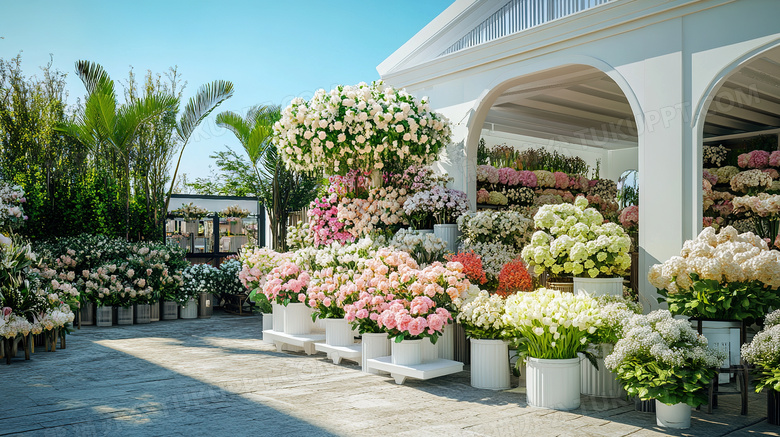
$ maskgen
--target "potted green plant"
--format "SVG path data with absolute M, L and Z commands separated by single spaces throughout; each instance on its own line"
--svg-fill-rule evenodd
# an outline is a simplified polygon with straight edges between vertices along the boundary
M 521 254 L 524 260 L 534 268 L 536 274 L 547 272 L 554 278 L 564 276 L 573 276 L 574 288 L 578 292 L 582 291 L 597 295 L 611 295 L 622 296 L 623 284 L 623 276 L 628 274 L 631 264 L 630 250 L 631 246 L 631 239 L 622 226 L 614 223 L 604 223 L 604 218 L 596 209 L 588 207 L 588 199 L 579 195 L 572 204 L 543 205 L 534 217 L 534 225 L 537 230 L 533 235 L 529 244 L 524 247 Z
M 756 385 L 757 393 L 767 388 L 768 396 L 768 406 L 767 419 L 768 423 L 775 425 L 780 425 L 780 346 L 780 310 L 777 310 L 766 316 L 763 329 L 753 338 L 751 342 L 743 345 L 741 349 L 742 355 L 746 361 L 756 366 L 755 370 L 751 372 L 752 378 Z
M 683 429 L 690 427 L 691 408 L 705 404 L 708 400 L 707 389 L 726 355 L 723 351 L 709 349 L 705 338 L 694 330 L 688 321 L 674 318 L 668 310 L 657 310 L 645 315 L 634 315 L 623 324 L 621 337 L 615 345 L 613 352 L 605 358 L 605 365 L 617 374 L 629 396 L 635 396 L 642 400 L 656 399 L 656 423 L 660 426 Z

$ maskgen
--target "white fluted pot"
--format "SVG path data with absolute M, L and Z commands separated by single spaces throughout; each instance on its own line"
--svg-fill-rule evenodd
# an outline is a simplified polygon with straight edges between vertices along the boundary
M 162 306 L 162 320 L 176 320 L 178 317 L 178 306 L 176 302 L 172 301 L 163 301 Z
M 526 361 L 526 377 L 527 399 L 529 405 L 539 407 L 561 410 L 571 410 L 580 407 L 580 357 L 569 359 L 540 359 L 528 357 Z M 472 364 L 474 357 L 472 355 Z
M 197 300 L 193 299 L 189 299 L 185 305 L 180 305 L 180 319 L 194 319 L 198 317 L 198 304 Z
M 656 400 L 656 417 L 658 426 L 676 429 L 686 429 L 690 428 L 691 411 L 691 407 L 684 403 L 680 403 L 672 405 L 668 405 Z
M 433 344 L 429 337 L 424 337 L 421 344 L 422 356 L 422 362 L 426 363 L 435 361 L 439 359 L 439 343 Z
M 613 278 L 589 278 L 573 277 L 573 287 L 575 293 L 587 293 L 594 296 L 623 296 L 623 277 Z
M 150 322 L 159 322 L 160 320 L 160 307 L 161 303 L 159 302 L 153 302 L 150 306 Z
M 133 325 L 133 307 L 131 306 L 129 307 L 117 307 L 117 325 Z
M 273 325 L 273 331 L 282 333 L 284 330 L 284 325 L 285 313 L 286 307 L 282 305 L 276 303 L 272 303 Z
M 311 333 L 314 324 L 311 318 L 312 310 L 303 303 L 290 303 L 285 307 L 284 326 L 284 333 L 292 335 L 303 335 Z
M 458 246 L 460 239 L 460 232 L 458 229 L 457 224 L 434 224 L 434 235 L 444 241 L 447 245 L 447 251 L 453 253 L 458 253 Z
M 502 390 L 510 388 L 510 374 L 508 350 L 509 343 L 507 341 L 498 339 L 474 339 L 470 339 L 471 349 L 471 385 L 476 388 L 496 390 Z
M 135 304 L 133 309 L 134 313 L 134 324 L 146 324 L 150 323 L 151 319 L 151 304 Z
M 96 325 L 99 327 L 108 327 L 112 326 L 113 322 L 113 308 L 110 306 L 96 306 Z
M 273 326 L 274 316 L 272 313 L 262 313 L 262 330 L 264 331 L 269 330 L 273 330 Z
M 81 319 L 80 323 L 83 325 L 95 325 L 94 312 L 94 308 L 95 306 L 93 302 L 82 302 L 80 310 Z
M 391 354 L 391 350 L 390 341 L 386 333 L 367 333 L 362 334 L 361 347 L 361 364 L 363 372 L 376 374 L 380 372 L 374 369 L 369 369 L 367 363 L 367 359 L 390 356 Z
M 332 346 L 349 346 L 355 343 L 351 325 L 343 318 L 328 318 L 324 320 L 326 329 L 325 333 L 326 337 L 326 344 Z
M 437 345 L 439 349 L 439 358 L 451 360 L 454 360 L 454 345 L 455 341 L 454 326 L 455 325 L 449 324 L 444 326 L 442 334 L 437 341 Z
M 393 341 L 391 344 L 392 356 L 392 363 L 400 365 L 417 365 L 423 363 L 423 341 L 428 339 L 422 340 L 405 340 L 398 342 Z
M 625 396 L 625 392 L 615 373 L 607 369 L 603 358 L 596 358 L 598 366 L 598 371 L 584 355 L 580 355 L 581 383 L 581 394 L 595 397 L 606 398 L 620 398 Z M 608 344 L 600 344 L 601 353 L 601 357 L 605 357 L 612 352 L 614 345 Z

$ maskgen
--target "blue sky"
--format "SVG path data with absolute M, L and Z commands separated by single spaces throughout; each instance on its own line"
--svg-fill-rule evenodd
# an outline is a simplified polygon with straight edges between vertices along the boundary
M 287 104 L 296 96 L 308 98 L 319 88 L 330 89 L 339 84 L 351 84 L 379 79 L 376 66 L 451 4 L 452 0 L 346 0 L 250 1 L 146 0 L 124 1 L 91 0 L 59 1 L 25 0 L 0 0 L 0 58 L 9 59 L 22 51 L 23 67 L 26 75 L 40 74 L 39 67 L 47 63 L 52 53 L 54 67 L 68 74 L 69 103 L 84 95 L 84 87 L 73 72 L 76 60 L 84 59 L 100 63 L 115 81 L 124 81 L 131 65 L 140 78 L 149 70 L 160 74 L 175 64 L 188 84 L 184 93 L 185 101 L 202 84 L 217 79 L 231 80 L 235 86 L 235 95 L 218 109 L 242 112 L 254 104 Z M 193 137 L 185 152 L 180 173 L 187 173 L 189 178 L 209 175 L 210 154 L 227 146 L 241 150 L 235 136 L 215 126 L 212 117 Z

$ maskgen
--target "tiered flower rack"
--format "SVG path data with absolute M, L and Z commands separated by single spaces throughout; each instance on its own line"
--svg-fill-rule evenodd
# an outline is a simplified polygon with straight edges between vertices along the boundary
M 391 355 L 367 360 L 369 368 L 380 371 L 388 372 L 398 385 L 403 384 L 407 378 L 413 378 L 422 380 L 426 380 L 463 371 L 463 363 L 456 361 L 441 358 L 431 361 L 413 365 L 407 365 L 393 364 Z

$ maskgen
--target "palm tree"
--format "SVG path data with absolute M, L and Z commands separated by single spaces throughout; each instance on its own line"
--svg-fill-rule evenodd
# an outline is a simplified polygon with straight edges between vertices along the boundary
M 186 146 L 193 132 L 206 117 L 217 107 L 226 100 L 233 96 L 234 88 L 233 84 L 228 81 L 218 80 L 201 86 L 196 95 L 190 98 L 181 116 L 176 125 L 176 132 L 179 139 L 182 143 L 180 154 L 177 163 L 171 182 L 170 188 L 166 199 L 164 211 L 168 211 L 169 204 L 174 187 L 182 156 Z
M 216 119 L 217 125 L 231 131 L 237 138 L 242 145 L 247 154 L 258 181 L 271 181 L 272 203 L 272 208 L 268 211 L 272 225 L 272 247 L 276 249 L 280 248 L 278 220 L 284 215 L 281 211 L 282 199 L 279 194 L 279 173 L 283 167 L 276 165 L 277 157 L 274 148 L 271 141 L 273 133 L 273 124 L 281 118 L 281 107 L 276 105 L 268 106 L 257 105 L 249 109 L 245 117 L 231 111 L 220 112 Z M 262 187 L 258 186 L 255 190 L 257 197 L 261 197 Z
M 118 105 L 113 81 L 99 64 L 86 61 L 77 61 L 76 66 L 77 73 L 87 89 L 87 96 L 83 111 L 77 114 L 74 121 L 60 125 L 59 130 L 72 137 L 88 148 L 93 155 L 104 153 L 117 158 L 111 160 L 114 172 L 121 184 L 125 203 L 125 216 L 126 238 L 129 238 L 130 221 L 129 217 L 130 205 L 130 171 L 133 147 L 139 126 L 166 112 L 176 111 L 179 103 L 178 99 L 167 94 L 159 93 L 150 95 L 129 104 Z M 115 165 L 121 165 L 121 169 Z

